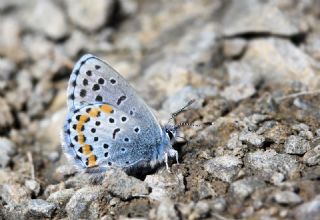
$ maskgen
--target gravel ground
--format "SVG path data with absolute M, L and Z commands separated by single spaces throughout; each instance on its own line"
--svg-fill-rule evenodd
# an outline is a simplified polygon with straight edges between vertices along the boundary
M 242 0 L 179 0 L 175 1 L 119 0 L 11 0 L 0 0 L 0 219 L 137 219 L 297 219 L 320 220 L 320 97 L 319 93 L 320 77 L 320 2 L 316 0 L 286 0 L 276 1 Z M 211 126 L 183 127 L 182 132 L 188 142 L 178 142 L 175 146 L 180 156 L 180 165 L 171 162 L 172 173 L 168 173 L 164 165 L 143 175 L 129 176 L 121 170 L 108 170 L 102 183 L 91 183 L 87 174 L 79 173 L 66 159 L 62 152 L 59 136 L 66 113 L 66 89 L 69 76 L 75 62 L 83 53 L 91 53 L 106 60 L 128 80 L 151 107 L 155 109 L 160 120 L 164 120 L 191 99 L 197 99 L 191 109 L 177 116 L 176 122 L 188 122 L 198 124 L 205 122 L 214 122 Z

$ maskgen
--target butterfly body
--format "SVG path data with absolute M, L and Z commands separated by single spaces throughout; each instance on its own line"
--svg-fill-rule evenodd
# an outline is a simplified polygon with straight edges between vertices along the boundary
M 125 169 L 138 168 L 144 166 L 153 166 L 164 161 L 167 163 L 168 156 L 177 156 L 177 152 L 172 147 L 171 139 L 169 136 L 166 127 L 159 124 L 152 112 L 129 84 L 111 66 L 94 56 L 87 54 L 82 57 L 76 64 L 70 77 L 68 88 L 68 114 L 66 118 L 63 130 L 63 149 L 67 156 L 80 168 L 88 172 L 103 172 L 110 167 L 117 167 Z

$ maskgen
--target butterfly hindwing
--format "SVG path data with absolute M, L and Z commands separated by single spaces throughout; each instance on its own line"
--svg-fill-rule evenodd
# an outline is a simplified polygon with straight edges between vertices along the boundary
M 160 144 L 161 138 L 161 128 L 151 111 L 130 85 L 113 69 L 107 64 L 92 55 L 84 55 L 76 64 L 70 78 L 68 88 L 68 107 L 69 113 L 64 128 L 64 140 L 65 144 L 64 148 L 68 155 L 72 157 L 79 166 L 85 168 L 90 168 L 97 167 L 104 169 L 109 166 L 128 167 L 132 166 L 142 160 L 150 160 L 155 149 Z

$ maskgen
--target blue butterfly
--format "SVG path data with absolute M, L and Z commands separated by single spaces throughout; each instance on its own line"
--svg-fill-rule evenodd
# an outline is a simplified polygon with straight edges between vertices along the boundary
M 76 64 L 71 74 L 68 86 L 68 113 L 64 124 L 63 133 L 63 149 L 67 156 L 79 167 L 90 173 L 100 173 L 105 171 L 110 167 L 116 167 L 125 169 L 138 168 L 149 166 L 153 167 L 158 164 L 165 162 L 168 170 L 168 157 L 175 157 L 178 164 L 178 153 L 172 146 L 177 134 L 177 127 L 169 124 L 161 126 L 150 109 L 124 78 L 109 65 L 93 55 L 88 54 L 83 56 Z

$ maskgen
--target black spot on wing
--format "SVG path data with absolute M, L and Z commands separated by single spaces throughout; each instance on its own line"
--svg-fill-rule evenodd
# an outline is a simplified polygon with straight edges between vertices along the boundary
M 103 83 L 104 85 L 105 80 L 103 78 L 99 78 L 98 81 L 98 83 L 102 85 Z
M 126 96 L 121 96 L 117 101 L 117 105 L 120 105 L 122 101 L 123 102 L 126 98 Z
M 87 71 L 86 72 L 87 77 L 88 76 L 92 76 L 92 72 L 93 71 L 89 70 Z
M 87 86 L 88 84 L 88 80 L 87 79 L 83 79 L 83 86 Z
M 117 129 L 114 129 L 113 134 L 113 138 L 114 140 L 116 135 L 119 131 L 120 133 L 120 128 L 116 128 Z
M 96 91 L 100 89 L 100 88 L 99 84 L 94 84 L 92 88 L 93 91 Z
M 82 89 L 80 92 L 80 96 L 83 97 L 87 96 L 86 95 L 86 90 Z
M 110 82 L 111 84 L 115 84 L 116 82 L 116 80 L 112 78 L 111 77 Z
M 103 101 L 102 96 L 98 95 L 97 95 L 95 100 L 99 102 L 102 102 Z

